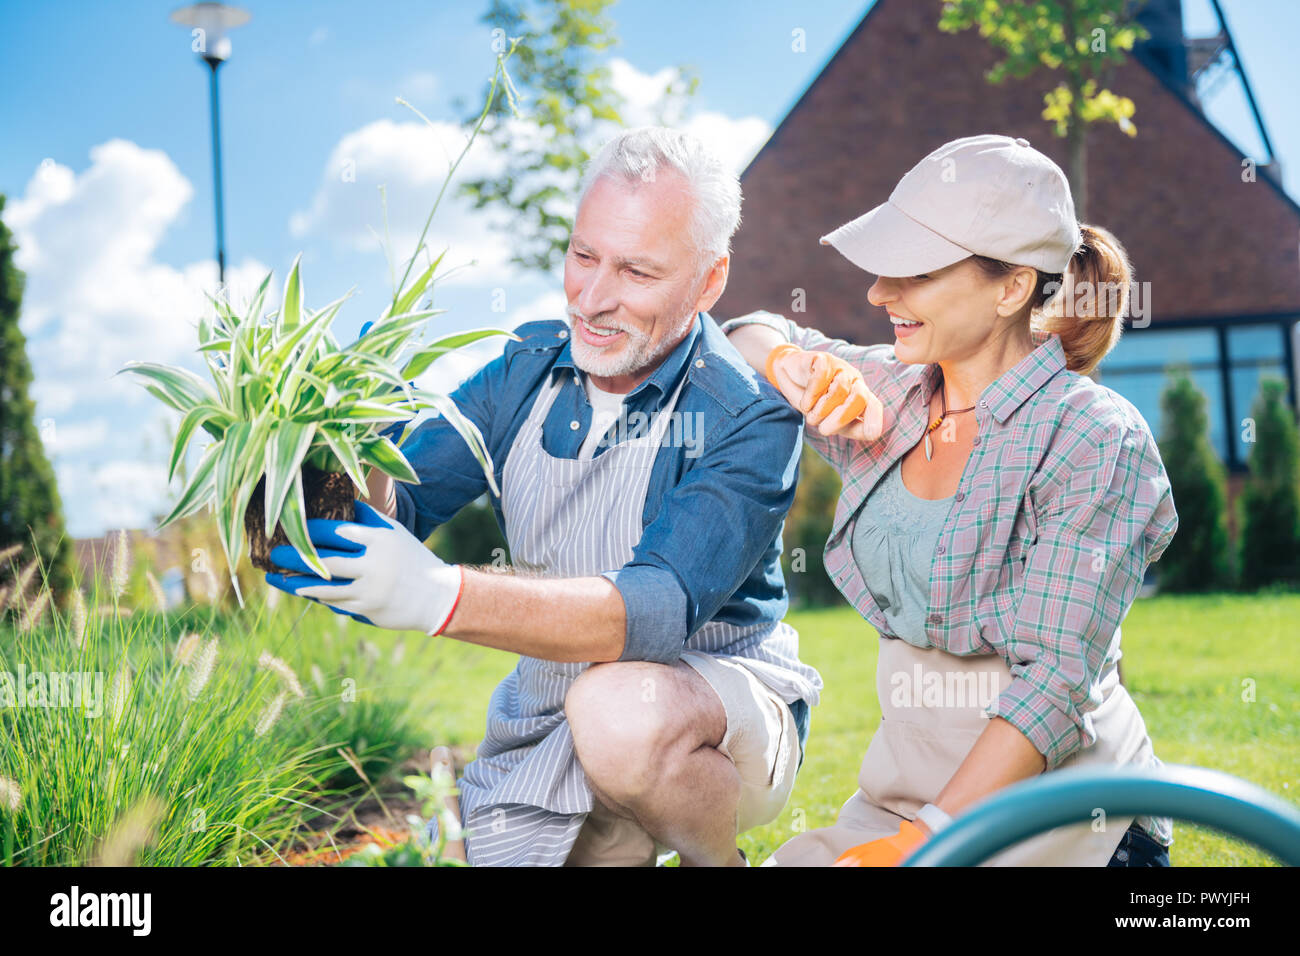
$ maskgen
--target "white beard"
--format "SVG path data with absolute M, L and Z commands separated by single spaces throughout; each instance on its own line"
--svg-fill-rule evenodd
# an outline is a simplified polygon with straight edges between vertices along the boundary
M 571 351 L 575 364 L 587 374 L 605 378 L 610 378 L 634 374 L 646 368 L 656 366 L 680 340 L 695 318 L 694 311 L 677 322 L 671 332 L 663 336 L 656 347 L 652 348 L 649 335 L 637 328 L 619 322 L 599 321 L 592 323 L 598 328 L 614 328 L 622 330 L 629 338 L 625 346 L 608 355 L 607 350 L 584 342 L 576 326 L 583 314 L 570 304 L 566 311 L 574 327 L 571 339 Z

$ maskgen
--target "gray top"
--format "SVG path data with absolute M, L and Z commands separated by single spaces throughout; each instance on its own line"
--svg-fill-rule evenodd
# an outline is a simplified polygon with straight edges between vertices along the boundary
M 855 519 L 851 540 L 852 553 L 869 591 L 890 624 L 890 636 L 898 637 L 922 649 L 932 646 L 926 635 L 925 625 L 930 591 L 930 571 L 938 538 L 956 495 L 934 500 L 922 498 L 908 490 L 901 479 L 901 458 L 886 473 L 869 495 Z

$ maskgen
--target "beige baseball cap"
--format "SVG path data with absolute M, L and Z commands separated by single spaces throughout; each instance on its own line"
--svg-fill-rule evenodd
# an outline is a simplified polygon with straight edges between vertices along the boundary
M 956 139 L 933 151 L 903 177 L 885 203 L 821 238 L 861 269 L 878 276 L 905 277 L 940 269 L 975 254 L 1035 268 L 1047 273 L 1064 273 L 1082 240 L 1067 177 L 1059 167 L 1025 139 L 989 134 Z

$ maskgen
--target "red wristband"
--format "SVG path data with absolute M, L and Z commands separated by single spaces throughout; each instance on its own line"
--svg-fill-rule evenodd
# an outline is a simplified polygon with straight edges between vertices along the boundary
M 463 593 L 465 580 L 463 566 L 457 565 L 456 567 L 460 574 L 460 583 L 456 598 L 446 618 L 443 622 L 430 636 L 439 636 L 449 623 L 455 611 L 461 597 Z

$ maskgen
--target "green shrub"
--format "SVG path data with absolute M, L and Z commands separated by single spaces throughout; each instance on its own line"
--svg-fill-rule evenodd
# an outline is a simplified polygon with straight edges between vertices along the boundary
M 1179 529 L 1157 565 L 1160 590 L 1167 592 L 1187 592 L 1230 589 L 1234 575 L 1226 522 L 1226 473 L 1209 440 L 1206 397 L 1180 368 L 1161 396 L 1161 426 L 1158 447 L 1168 475 L 1179 520 Z
M 1249 474 L 1238 503 L 1239 510 L 1241 587 L 1253 590 L 1272 583 L 1300 581 L 1300 455 L 1294 414 L 1286 400 L 1286 382 L 1278 378 L 1268 377 L 1261 380 L 1260 391 L 1253 408 L 1254 440 L 1248 459 Z

